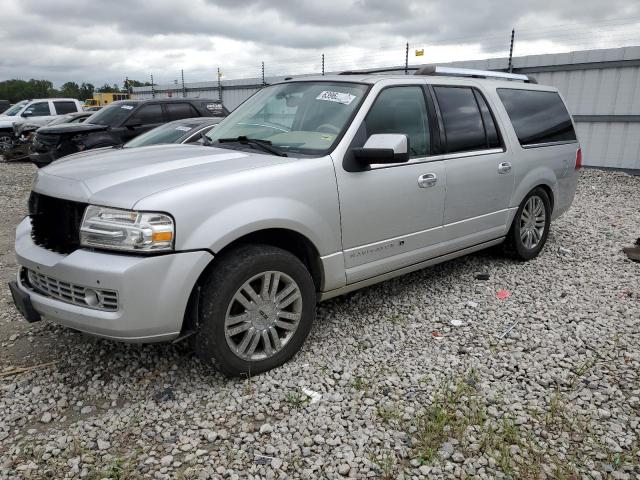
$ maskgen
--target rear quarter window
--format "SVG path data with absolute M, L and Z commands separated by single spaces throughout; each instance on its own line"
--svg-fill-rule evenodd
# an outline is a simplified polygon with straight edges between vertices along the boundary
M 570 116 L 559 94 L 555 92 L 518 89 L 497 89 L 498 94 L 505 107 L 519 141 L 523 147 L 546 144 L 576 142 L 576 136 Z

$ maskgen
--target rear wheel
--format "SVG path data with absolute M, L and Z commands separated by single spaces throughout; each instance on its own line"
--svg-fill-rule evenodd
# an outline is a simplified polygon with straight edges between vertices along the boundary
M 315 314 L 315 287 L 310 274 L 302 262 L 291 253 L 275 247 L 263 245 L 244 245 L 221 255 L 204 283 L 201 293 L 199 327 L 195 340 L 195 351 L 202 360 L 214 363 L 225 375 L 234 376 L 257 374 L 275 368 L 290 359 L 301 347 L 311 328 Z
M 549 232 L 551 216 L 551 205 L 548 195 L 544 189 L 538 187 L 530 192 L 522 202 L 516 214 L 504 245 L 505 251 L 509 256 L 525 261 L 536 257 L 545 245 Z

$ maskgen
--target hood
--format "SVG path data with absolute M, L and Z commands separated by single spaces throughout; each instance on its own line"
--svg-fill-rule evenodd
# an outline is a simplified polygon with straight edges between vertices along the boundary
M 37 133 L 48 134 L 71 134 L 73 135 L 106 130 L 110 128 L 109 126 L 83 123 L 71 123 L 69 124 L 61 124 L 50 126 L 45 126 L 39 129 Z
M 85 155 L 61 159 L 38 171 L 33 189 L 39 193 L 81 202 L 123 208 L 133 208 L 136 202 L 145 197 L 161 191 L 207 178 L 221 177 L 245 170 L 269 166 L 295 160 L 291 158 L 257 153 L 210 147 L 191 145 L 159 145 L 132 149 L 110 149 L 103 151 L 88 151 Z

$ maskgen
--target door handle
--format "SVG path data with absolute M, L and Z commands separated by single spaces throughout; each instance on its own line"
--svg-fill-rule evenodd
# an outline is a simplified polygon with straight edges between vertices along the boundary
M 498 165 L 498 173 L 501 174 L 505 174 L 511 171 L 512 167 L 512 164 L 509 162 L 503 162 Z
M 418 184 L 420 188 L 427 188 L 436 185 L 437 181 L 437 177 L 435 173 L 429 173 L 421 175 L 418 178 Z

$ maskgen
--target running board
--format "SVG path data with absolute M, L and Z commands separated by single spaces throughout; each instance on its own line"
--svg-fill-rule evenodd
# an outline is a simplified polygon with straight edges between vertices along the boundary
M 477 245 L 436 257 L 430 259 L 425 261 L 395 270 L 336 289 L 321 293 L 318 301 L 323 301 L 332 298 L 397 277 L 409 273 L 453 259 L 500 244 L 504 241 L 504 236 L 497 239 L 482 243 Z

